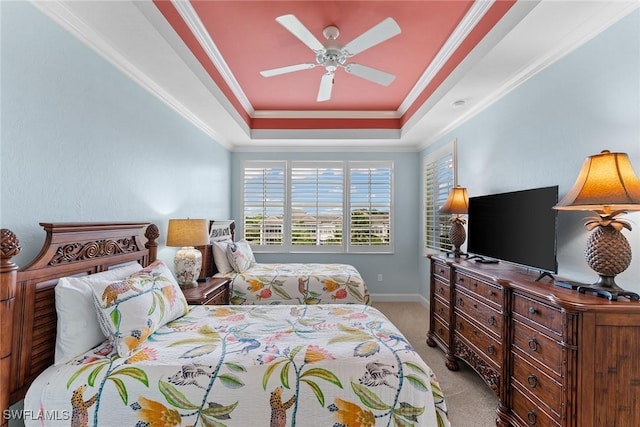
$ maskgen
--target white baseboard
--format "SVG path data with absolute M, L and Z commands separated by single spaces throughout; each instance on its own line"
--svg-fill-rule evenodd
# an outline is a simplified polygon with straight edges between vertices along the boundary
M 371 293 L 371 301 L 376 302 L 418 302 L 427 308 L 429 307 L 429 303 L 428 299 L 423 296 L 419 294 L 407 294 L 377 293 Z

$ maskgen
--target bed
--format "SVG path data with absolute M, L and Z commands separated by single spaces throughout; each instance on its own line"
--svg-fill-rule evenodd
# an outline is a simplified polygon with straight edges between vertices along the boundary
M 244 426 L 249 425 L 291 426 L 345 426 L 392 425 L 447 426 L 446 404 L 436 377 L 395 326 L 374 307 L 358 304 L 183 306 L 172 277 L 156 259 L 158 228 L 145 223 L 77 223 L 69 224 L 42 224 L 48 234 L 42 250 L 33 262 L 20 269 L 11 260 L 20 250 L 17 237 L 7 229 L 2 230 L 0 277 L 0 379 L 0 410 L 11 415 L 7 408 L 27 395 L 22 415 L 26 425 L 98 426 L 103 425 L 150 425 Z M 107 310 L 109 319 L 128 325 L 124 303 L 137 300 L 116 284 L 133 283 L 130 288 L 144 284 L 147 276 L 173 283 L 152 293 L 153 309 L 142 310 L 148 326 L 161 306 L 163 314 L 175 309 L 156 299 L 156 293 L 174 301 L 178 316 L 148 333 L 121 334 L 67 360 L 58 361 L 57 344 L 56 289 L 73 278 L 91 283 L 97 301 L 108 302 L 95 310 Z M 100 274 L 116 274 L 135 267 L 124 282 L 97 280 Z M 138 341 L 132 347 L 127 340 L 134 335 Z
M 344 304 L 370 304 L 370 293 L 360 273 L 353 265 L 338 263 L 257 263 L 249 245 L 243 241 L 235 242 L 235 225 L 232 220 L 225 221 L 212 221 L 210 229 L 210 248 L 203 252 L 209 259 L 204 268 L 212 268 L 211 274 L 218 277 L 227 277 L 231 279 L 231 304 L 327 304 L 333 303 Z

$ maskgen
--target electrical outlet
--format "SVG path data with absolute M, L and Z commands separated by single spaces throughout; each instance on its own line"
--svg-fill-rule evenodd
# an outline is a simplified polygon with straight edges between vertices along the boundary
M 383 278 L 382 274 L 378 274 L 377 279 L 378 282 L 380 282 L 384 279 Z

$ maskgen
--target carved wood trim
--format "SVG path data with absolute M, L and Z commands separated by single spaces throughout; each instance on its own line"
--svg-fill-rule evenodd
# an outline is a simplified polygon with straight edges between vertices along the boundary
M 478 373 L 497 396 L 501 399 L 501 376 L 499 372 L 474 350 L 464 342 L 457 337 L 454 337 L 454 354 L 461 359 L 465 361 Z
M 134 252 L 140 250 L 134 239 L 130 238 L 116 240 L 103 240 L 85 243 L 74 243 L 65 245 L 58 248 L 55 254 L 47 265 L 55 265 L 76 262 L 94 258 L 110 256 L 117 254 Z

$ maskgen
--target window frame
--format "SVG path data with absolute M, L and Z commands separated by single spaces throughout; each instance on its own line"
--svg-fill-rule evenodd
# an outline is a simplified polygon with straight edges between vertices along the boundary
M 285 194 L 283 200 L 283 241 L 282 245 L 252 243 L 252 247 L 255 252 L 274 253 L 374 253 L 388 254 L 394 253 L 394 160 L 334 160 L 322 161 L 290 160 L 244 160 L 242 163 L 240 209 L 243 227 L 242 233 L 246 237 L 245 216 L 247 207 L 245 194 L 246 178 L 246 169 L 251 168 L 284 167 L 284 175 Z M 306 167 L 340 167 L 343 173 L 342 218 L 342 245 L 292 245 L 292 172 L 295 167 Z M 350 240 L 351 234 L 351 202 L 350 198 L 351 190 L 351 173 L 352 169 L 365 167 L 374 168 L 389 168 L 389 245 L 352 245 Z

